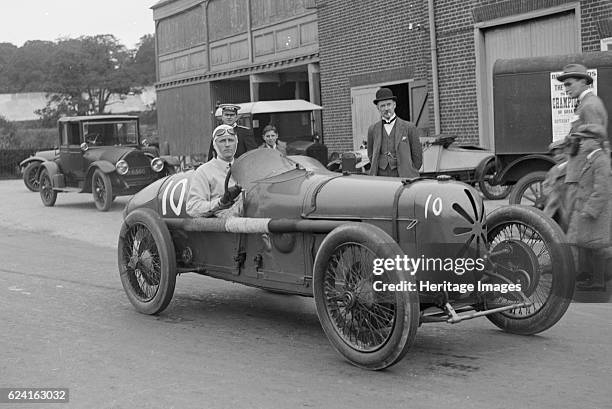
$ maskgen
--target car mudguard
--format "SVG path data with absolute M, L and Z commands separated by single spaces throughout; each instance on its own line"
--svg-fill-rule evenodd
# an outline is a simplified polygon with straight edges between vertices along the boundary
M 532 154 L 520 158 L 512 162 L 503 169 L 501 171 L 498 180 L 503 184 L 508 184 L 508 182 L 514 183 L 527 174 L 536 171 L 548 171 L 555 163 L 553 158 L 544 154 Z
M 20 162 L 19 166 L 22 167 L 24 167 L 28 165 L 29 163 L 37 161 L 42 163 L 43 162 L 47 161 L 48 159 L 38 156 L 31 156 L 27 158 Z
M 41 166 L 45 168 L 48 172 L 50 177 L 52 178 L 53 176 L 54 175 L 62 173 L 57 163 L 52 161 L 42 161 Z
M 91 163 L 88 168 L 87 172 L 88 176 L 91 172 L 92 174 L 96 167 L 106 174 L 114 172 L 116 170 L 115 165 L 110 163 L 110 162 L 103 160 L 99 160 Z

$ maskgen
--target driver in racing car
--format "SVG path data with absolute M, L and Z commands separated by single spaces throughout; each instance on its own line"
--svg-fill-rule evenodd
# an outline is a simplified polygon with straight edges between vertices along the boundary
M 214 129 L 212 139 L 213 147 L 218 155 L 197 168 L 191 176 L 189 193 L 186 205 L 186 212 L 192 217 L 222 217 L 239 216 L 242 202 L 239 197 L 242 189 L 231 176 L 227 191 L 225 191 L 225 181 L 229 170 L 234 161 L 238 139 L 233 127 L 223 124 Z

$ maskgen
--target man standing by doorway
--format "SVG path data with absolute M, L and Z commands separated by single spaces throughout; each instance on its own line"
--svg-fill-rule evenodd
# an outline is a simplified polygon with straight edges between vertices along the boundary
M 368 156 L 371 162 L 370 176 L 385 176 L 411 178 L 419 176 L 419 169 L 422 164 L 422 148 L 418 135 L 418 131 L 413 123 L 398 118 L 395 113 L 397 99 L 389 88 L 380 88 L 377 92 L 373 102 L 377 107 L 381 116 L 381 120 L 370 126 L 368 130 L 367 139 Z

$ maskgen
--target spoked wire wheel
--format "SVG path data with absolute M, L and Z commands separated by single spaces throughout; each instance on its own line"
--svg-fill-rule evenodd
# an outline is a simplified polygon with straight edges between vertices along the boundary
M 173 295 L 176 278 L 176 262 L 173 243 L 166 225 L 155 212 L 149 209 L 137 209 L 128 215 L 122 226 L 118 246 L 118 258 L 119 268 L 122 284 L 128 298 L 138 311 L 148 314 L 157 314 L 167 307 Z
M 399 361 L 405 354 L 414 341 L 418 324 L 419 310 L 418 295 L 417 291 L 391 291 L 384 285 L 415 282 L 414 277 L 394 269 L 385 271 L 380 275 L 373 274 L 374 260 L 392 258 L 404 255 L 398 245 L 383 231 L 377 227 L 362 223 L 346 224 L 336 229 L 325 238 L 320 247 L 315 260 L 313 283 L 315 301 L 320 322 L 328 338 L 337 351 L 353 364 L 366 369 L 383 369 Z
M 373 288 L 375 277 L 372 273 L 372 267 L 376 256 L 372 250 L 358 243 L 349 242 L 341 245 L 336 248 L 325 273 L 324 285 L 326 309 L 338 334 L 346 344 L 358 351 L 365 352 L 372 352 L 378 350 L 387 343 L 392 332 L 393 325 L 397 317 L 396 301 L 392 294 L 375 292 Z M 388 277 L 380 277 L 389 282 Z
M 536 171 L 528 174 L 519 179 L 512 189 L 509 196 L 509 204 L 520 204 L 535 207 L 539 209 L 544 209 L 546 202 L 546 198 L 544 194 L 543 183 L 546 177 L 546 171 Z
M 565 242 L 565 236 L 557 224 L 537 209 L 526 207 L 509 206 L 497 209 L 488 216 L 488 241 L 492 252 L 503 250 L 504 254 L 494 257 L 493 261 L 497 264 L 496 273 L 513 283 L 520 284 L 523 293 L 531 305 L 512 309 L 487 316 L 493 323 L 506 331 L 521 334 L 533 334 L 546 330 L 557 322 L 564 314 L 572 300 L 574 284 L 574 265 L 570 248 Z M 496 293 L 494 297 L 488 298 L 488 303 L 494 306 L 516 303 L 523 299 L 512 293 Z M 490 282 L 495 283 L 504 282 L 493 277 Z
M 161 263 L 159 253 L 153 237 L 150 231 L 143 224 L 135 224 L 129 230 L 124 243 L 124 257 L 123 261 L 126 268 L 126 274 L 135 296 L 142 302 L 148 302 L 152 300 L 157 293 L 159 287 L 161 275 Z

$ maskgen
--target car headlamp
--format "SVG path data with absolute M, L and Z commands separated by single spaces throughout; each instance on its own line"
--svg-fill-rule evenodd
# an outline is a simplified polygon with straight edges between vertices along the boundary
M 161 172 L 164 166 L 164 163 L 160 158 L 156 157 L 151 162 L 151 167 L 153 170 L 153 171 L 158 173 Z
M 115 166 L 118 174 L 123 175 L 127 174 L 129 170 L 129 166 L 127 162 L 124 160 L 119 160 L 116 164 Z

